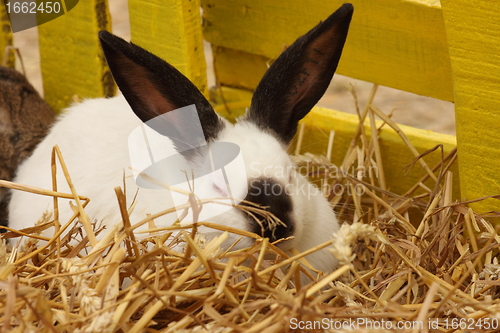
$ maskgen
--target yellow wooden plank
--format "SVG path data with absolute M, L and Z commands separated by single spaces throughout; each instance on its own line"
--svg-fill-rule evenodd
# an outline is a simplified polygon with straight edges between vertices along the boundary
M 0 35 L 0 54 L 3 62 L 4 53 L 5 47 L 13 44 L 13 39 L 12 32 L 8 15 L 6 11 L 6 8 L 3 1 L 0 4 L 0 22 L 1 26 Z M 6 65 L 9 67 L 14 67 L 14 57 L 13 53 L 9 53 Z
M 167 61 L 189 78 L 204 94 L 208 94 L 206 74 L 206 66 L 203 48 L 203 40 L 201 28 L 200 5 L 198 0 L 129 0 L 129 7 L 132 41 Z
M 227 48 L 219 46 L 212 45 L 214 70 L 217 81 L 218 84 L 226 86 L 250 90 L 254 90 L 268 68 L 268 63 L 269 59 L 263 56 L 255 55 L 242 51 Z
M 411 92 L 450 101 L 453 100 L 451 80 L 451 71 L 442 13 L 437 0 L 402 1 L 398 0 L 352 0 L 355 10 L 349 34 L 337 72 L 352 77 Z M 339 7 L 346 0 L 317 1 L 313 2 L 298 0 L 201 0 L 204 11 L 204 32 L 206 39 L 215 45 L 275 59 L 282 50 L 284 45 L 288 45 Z
M 465 0 L 442 0 L 452 67 L 454 88 L 460 175 L 462 194 L 466 199 L 474 199 L 485 196 L 500 194 L 500 1 L 477 0 L 472 3 Z M 500 202 L 494 199 L 475 205 L 475 208 L 481 211 L 500 210 Z
M 341 164 L 359 123 L 358 116 L 324 108 L 316 107 L 303 119 L 306 125 L 304 139 L 302 144 L 303 152 L 308 152 L 326 155 L 328 140 L 331 129 L 335 131 L 335 141 L 333 147 L 332 162 L 337 165 Z M 406 176 L 404 168 L 414 160 L 414 156 L 395 131 L 386 126 L 380 133 L 380 145 L 384 166 L 387 188 L 395 193 L 403 194 L 409 190 L 425 173 L 418 163 L 414 167 Z M 249 106 L 252 93 L 244 90 L 228 88 L 213 90 L 211 96 L 216 105 L 216 110 L 220 115 L 233 119 L 243 114 L 245 108 Z M 454 136 L 437 133 L 430 131 L 399 125 L 420 154 L 440 144 L 443 144 L 445 155 L 456 147 L 456 141 Z M 453 199 L 460 199 L 460 194 L 458 170 L 456 163 L 450 170 L 454 173 L 453 184 Z M 440 151 L 436 151 L 423 158 L 431 168 L 442 160 Z M 368 119 L 365 124 L 365 132 L 370 133 Z M 425 184 L 432 187 L 434 183 L 430 181 Z M 222 101 L 221 91 L 224 97 L 225 105 Z M 377 127 L 382 123 L 378 122 Z M 294 151 L 292 146 L 290 151 Z
M 116 88 L 102 53 L 98 38 L 98 33 L 101 29 L 110 31 L 111 27 L 109 13 L 107 7 L 107 0 L 87 0 L 79 2 L 71 11 L 54 20 L 46 23 L 38 27 L 42 77 L 44 81 L 44 97 L 54 110 L 61 110 L 70 104 L 73 96 L 76 95 L 80 98 L 93 98 L 114 95 Z

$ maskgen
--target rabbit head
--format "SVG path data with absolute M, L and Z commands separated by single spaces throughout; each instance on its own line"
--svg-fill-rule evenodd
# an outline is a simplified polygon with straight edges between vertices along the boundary
M 184 173 L 202 175 L 187 184 L 194 187 L 194 193 L 201 198 L 217 197 L 230 204 L 206 203 L 198 213 L 191 211 L 191 217 L 256 233 L 274 240 L 290 238 L 279 245 L 285 250 L 295 247 L 298 251 L 304 251 L 330 239 L 339 226 L 334 212 L 320 191 L 296 170 L 285 150 L 296 132 L 298 123 L 311 109 L 325 92 L 338 64 L 353 11 L 352 5 L 345 4 L 333 14 L 287 48 L 271 66 L 256 89 L 249 110 L 234 125 L 216 115 L 210 104 L 196 87 L 174 67 L 140 47 L 104 31 L 100 32 L 99 36 L 104 53 L 113 76 L 123 95 L 112 99 L 90 100 L 70 108 L 33 155 L 21 168 L 16 182 L 31 184 L 45 177 L 36 177 L 28 171 L 47 163 L 42 161 L 54 144 L 68 145 L 61 148 L 78 192 L 94 200 L 87 207 L 89 216 L 104 221 L 121 221 L 113 193 L 106 194 L 101 189 L 113 180 L 114 187 L 120 185 L 122 172 L 136 163 L 123 153 L 130 133 L 138 128 L 150 138 L 155 137 L 144 150 L 155 161 L 170 157 L 170 150 L 176 151 L 189 171 Z M 153 188 L 141 188 L 137 191 L 136 204 L 130 220 L 142 218 L 148 213 L 154 213 L 165 209 L 165 201 L 158 190 Z M 28 194 L 15 192 L 11 201 L 10 223 L 13 228 L 23 226 L 20 221 L 25 221 L 23 206 Z M 307 257 L 318 269 L 331 270 L 335 264 L 333 257 L 325 251 Z M 127 184 L 127 192 L 134 196 L 142 174 L 140 169 L 134 181 Z M 193 128 L 199 122 L 203 134 L 193 136 Z M 70 147 L 72 140 L 81 147 L 76 153 Z M 235 148 L 233 156 L 228 157 L 223 153 Z M 240 241 L 239 246 L 248 246 L 250 239 Z M 259 206 L 265 211 L 260 213 L 250 208 Z M 92 147 L 84 152 L 86 139 Z M 185 111 L 190 105 L 194 106 L 191 113 Z M 209 170 L 224 169 L 220 172 L 203 172 Z M 203 232 L 210 236 L 212 231 L 207 228 Z M 75 137 L 75 131 L 86 133 Z M 112 218 L 110 210 L 119 215 Z M 214 167 L 218 163 L 225 167 Z M 237 240 L 236 234 L 230 241 Z M 32 197 L 29 204 L 34 205 Z
M 30 155 L 36 146 L 46 135 L 49 128 L 55 120 L 55 114 L 47 103 L 42 99 L 38 93 L 22 74 L 14 69 L 4 67 L 0 67 L 0 180 L 12 180 L 19 165 L 26 157 Z M 0 188 L 0 225 L 6 225 L 7 221 L 7 206 L 9 199 L 9 192 L 4 188 Z

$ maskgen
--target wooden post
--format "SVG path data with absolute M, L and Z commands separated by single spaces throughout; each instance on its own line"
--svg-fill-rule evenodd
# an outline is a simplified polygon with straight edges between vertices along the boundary
M 191 80 L 205 96 L 208 96 L 206 69 L 203 47 L 203 39 L 201 27 L 200 4 L 198 0 L 129 0 L 129 12 L 131 28 L 132 41 L 167 61 Z
M 11 46 L 13 43 L 13 36 L 8 15 L 6 11 L 6 8 L 2 0 L 0 3 L 0 17 L 1 23 L 0 21 L 1 26 L 0 35 L 0 52 L 2 60 L 0 62 L 2 61 L 5 53 L 4 52 L 7 46 Z M 10 52 L 6 61 L 6 65 L 9 67 L 14 67 L 15 62 L 14 61 L 14 56 L 12 52 Z
M 101 50 L 98 35 L 99 30 L 111 30 L 110 18 L 106 0 L 87 0 L 80 2 L 71 10 L 57 19 L 46 23 L 38 27 L 39 33 L 39 45 L 41 61 L 41 67 L 44 85 L 44 96 L 46 101 L 57 111 L 67 107 L 75 94 L 80 98 L 94 98 L 114 95 L 116 88 Z
M 491 195 L 500 195 L 500 1 L 479 0 L 472 2 L 465 0 L 441 0 L 445 23 L 452 69 L 457 131 L 457 144 L 459 156 L 460 183 L 462 197 L 470 200 Z M 500 211 L 500 201 L 491 199 L 472 206 L 481 213 L 493 210 Z

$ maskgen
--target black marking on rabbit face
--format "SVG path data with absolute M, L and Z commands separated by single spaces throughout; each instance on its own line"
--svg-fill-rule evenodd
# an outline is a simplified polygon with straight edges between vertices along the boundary
M 252 211 L 253 217 L 249 214 L 248 218 L 252 226 L 250 231 L 268 238 L 272 241 L 274 241 L 292 236 L 295 229 L 292 213 L 293 207 L 291 197 L 286 191 L 286 187 L 279 182 L 271 178 L 258 178 L 249 181 L 248 193 L 245 200 L 261 206 L 262 209 L 274 215 L 279 221 L 271 217 L 267 214 L 259 214 Z

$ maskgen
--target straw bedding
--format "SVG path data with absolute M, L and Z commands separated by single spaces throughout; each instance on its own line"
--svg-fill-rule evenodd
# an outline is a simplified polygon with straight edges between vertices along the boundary
M 75 220 L 56 223 L 60 232 L 47 242 L 31 237 L 18 252 L 0 244 L 0 320 L 3 332 L 281 332 L 297 330 L 310 331 L 448 331 L 496 330 L 500 317 L 500 302 L 497 298 L 500 282 L 500 266 L 497 257 L 500 238 L 494 225 L 462 203 L 451 202 L 452 185 L 449 167 L 456 159 L 456 151 L 445 157 L 440 165 L 427 166 L 422 158 L 417 160 L 428 174 L 402 197 L 384 189 L 383 163 L 379 150 L 374 115 L 398 132 L 417 159 L 418 153 L 393 121 L 373 105 L 359 112 L 360 119 L 370 118 L 373 133 L 369 138 L 361 126 L 342 164 L 344 170 L 375 166 L 378 174 L 370 173 L 361 177 L 356 174 L 328 173 L 329 168 L 337 168 L 325 156 L 298 155 L 294 157 L 299 166 L 321 166 L 324 174 L 310 174 L 311 178 L 328 180 L 324 190 L 344 224 L 334 239 L 310 251 L 326 247 L 339 259 L 339 268 L 331 274 L 304 270 L 310 265 L 302 258 L 306 253 L 296 253 L 291 258 L 268 241 L 252 234 L 203 223 L 182 229 L 176 237 L 169 237 L 179 226 L 160 230 L 154 226 L 154 215 L 143 221 L 151 228 L 145 234 L 134 233 L 128 217 L 122 189 L 116 189 L 124 223 L 123 229 L 117 227 L 92 249 L 84 229 L 102 233 L 102 228 L 82 214 L 89 199 L 77 195 L 75 188 L 69 195 L 1 181 L 0 185 L 58 197 L 75 198 Z M 257 239 L 252 247 L 238 251 L 218 249 L 228 234 L 208 241 L 196 232 L 200 224 Z M 44 213 L 36 227 L 21 232 L 34 235 L 54 224 L 54 213 Z M 330 190 L 336 183 L 354 191 L 356 186 L 363 185 L 363 195 L 337 195 Z M 312 283 L 301 286 L 300 273 L 309 275 Z M 422 184 L 427 178 L 436 179 L 434 189 Z M 55 149 L 55 163 L 63 163 L 63 156 Z M 185 251 L 175 252 L 174 244 L 185 244 Z M 192 196 L 186 206 L 192 208 L 199 204 Z M 19 233 L 8 231 L 3 237 L 18 237 Z M 59 237 L 63 229 L 68 236 Z M 372 324 L 356 325 L 370 320 Z

